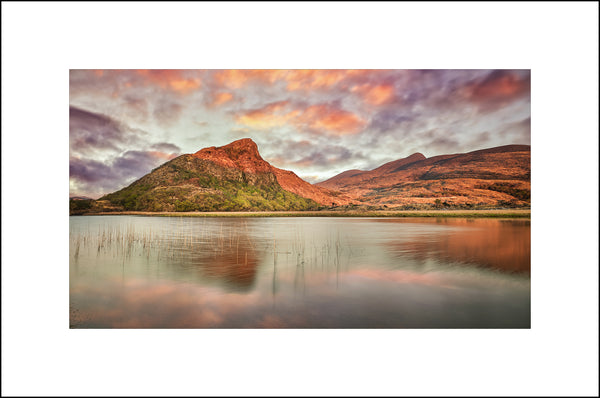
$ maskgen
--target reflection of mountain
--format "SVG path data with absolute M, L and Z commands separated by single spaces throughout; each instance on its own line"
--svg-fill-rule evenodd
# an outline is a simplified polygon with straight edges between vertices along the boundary
M 198 245 L 193 244 L 185 245 L 177 249 L 179 253 L 176 261 L 179 266 L 184 267 L 186 273 L 195 274 L 202 280 L 215 282 L 223 286 L 228 290 L 240 291 L 244 292 L 252 290 L 256 277 L 257 270 L 260 263 L 260 257 L 255 245 L 251 244 L 246 235 L 236 234 L 223 239 L 215 237 Z
M 482 266 L 509 272 L 530 273 L 530 224 L 528 220 L 509 221 L 480 219 L 476 220 L 460 219 L 439 219 L 427 221 L 450 226 L 460 226 L 465 228 L 450 229 L 446 234 L 437 234 L 436 239 L 415 239 L 390 243 L 391 252 L 397 252 L 422 260 L 432 258 L 443 261 L 457 262 Z M 492 228 L 487 228 L 493 224 L 497 225 Z
M 233 252 L 229 249 L 215 253 L 213 256 L 194 256 L 193 261 L 198 264 L 206 278 L 218 280 L 223 283 L 229 288 L 232 288 L 237 291 L 248 291 L 252 289 L 256 278 L 256 274 L 259 263 L 259 259 L 254 248 L 248 245 L 237 248 Z

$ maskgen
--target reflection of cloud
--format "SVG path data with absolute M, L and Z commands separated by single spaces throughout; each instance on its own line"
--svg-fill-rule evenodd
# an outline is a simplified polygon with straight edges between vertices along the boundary
M 402 270 L 391 270 L 369 269 L 361 269 L 357 270 L 352 270 L 345 273 L 344 277 L 349 279 L 357 277 L 392 283 L 415 284 L 455 289 L 455 287 L 441 275 L 434 273 L 425 273 L 413 272 Z
M 432 257 L 445 261 L 451 261 L 479 265 L 504 271 L 529 273 L 531 261 L 530 256 L 530 228 L 527 221 L 506 223 L 502 223 L 497 220 L 431 220 L 426 222 L 455 226 L 471 227 L 456 229 L 441 236 L 436 240 L 418 239 L 388 244 L 393 253 L 397 252 L 404 256 L 409 255 L 419 259 L 424 259 Z

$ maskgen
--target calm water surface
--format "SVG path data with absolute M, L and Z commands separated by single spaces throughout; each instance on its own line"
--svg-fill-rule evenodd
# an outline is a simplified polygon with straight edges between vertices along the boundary
M 530 220 L 398 218 L 223 218 L 112 216 L 72 216 L 70 222 L 70 328 L 530 328 Z

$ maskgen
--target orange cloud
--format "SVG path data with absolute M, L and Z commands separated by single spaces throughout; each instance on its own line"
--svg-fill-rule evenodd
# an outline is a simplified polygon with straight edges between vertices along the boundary
M 153 157 L 159 159 L 165 160 L 170 160 L 176 157 L 178 155 L 175 153 L 167 153 L 159 151 L 148 151 L 148 154 Z
M 239 88 L 245 85 L 249 78 L 248 75 L 248 71 L 244 70 L 222 70 L 215 73 L 214 76 L 215 81 L 221 86 L 232 88 Z
M 298 115 L 298 111 L 285 111 L 289 103 L 288 101 L 281 101 L 269 104 L 262 108 L 249 111 L 235 117 L 236 121 L 240 124 L 259 129 L 265 129 L 282 126 L 292 121 Z
M 366 103 L 373 105 L 381 105 L 390 102 L 394 98 L 395 92 L 393 85 L 388 84 L 378 85 L 373 86 L 369 84 L 363 84 L 352 87 L 351 91 L 359 93 L 363 98 Z
M 335 135 L 357 134 L 365 125 L 367 122 L 358 116 L 350 112 L 339 109 L 326 105 L 313 105 L 306 109 L 299 119 L 303 123 L 312 129 L 322 131 L 324 130 Z
M 210 106 L 218 106 L 230 101 L 233 99 L 233 94 L 232 94 L 228 92 L 218 92 L 220 93 L 216 93 L 213 97 L 213 101 Z
M 330 70 L 221 70 L 215 73 L 214 77 L 216 82 L 221 86 L 235 89 L 240 88 L 252 81 L 257 81 L 272 84 L 278 81 L 282 81 L 286 83 L 286 87 L 288 91 L 329 88 L 349 78 L 352 78 L 374 72 L 369 70 L 339 70 L 334 69 Z
M 471 100 L 476 101 L 483 101 L 511 99 L 523 95 L 528 94 L 530 90 L 530 80 L 529 76 L 521 76 L 511 71 L 498 70 L 491 73 L 481 82 L 466 87 L 467 93 Z
M 324 104 L 310 106 L 305 109 L 293 109 L 288 101 L 280 101 L 255 110 L 247 111 L 240 115 L 236 116 L 236 121 L 240 124 L 259 129 L 265 129 L 282 126 L 287 124 L 299 128 L 305 128 L 335 135 L 356 134 L 366 125 L 366 121 L 353 113 Z
M 184 75 L 185 71 L 183 70 L 136 70 L 137 74 L 144 77 L 145 81 L 150 84 L 154 84 L 160 87 L 172 90 L 184 94 L 193 90 L 200 88 L 202 83 L 200 79 L 196 77 L 188 77 Z
M 328 88 L 333 86 L 347 77 L 347 71 L 343 70 L 289 70 L 284 76 L 284 78 L 287 83 L 287 89 L 293 91 L 303 89 L 311 89 Z

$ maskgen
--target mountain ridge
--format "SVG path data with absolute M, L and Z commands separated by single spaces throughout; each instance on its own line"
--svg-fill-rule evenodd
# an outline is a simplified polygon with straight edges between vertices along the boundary
M 338 191 L 355 200 L 373 205 L 388 205 L 439 204 L 436 199 L 444 198 L 447 205 L 486 205 L 498 203 L 523 206 L 528 204 L 530 185 L 530 146 L 512 144 L 462 153 L 436 156 L 426 159 L 420 152 L 388 163 L 372 170 L 350 173 L 346 171 L 315 185 Z
M 191 154 L 184 154 L 166 162 L 126 187 L 89 203 L 92 209 L 147 211 L 247 211 L 315 210 L 335 206 L 353 207 L 413 209 L 447 207 L 470 208 L 474 206 L 502 205 L 516 207 L 529 206 L 530 188 L 530 145 L 508 145 L 455 154 L 440 155 L 429 158 L 418 152 L 407 157 L 388 162 L 376 168 L 366 171 L 355 169 L 345 171 L 325 181 L 313 185 L 300 178 L 293 171 L 276 168 L 263 159 L 255 142 L 249 138 L 243 138 L 219 147 L 207 147 Z M 71 203 L 73 208 L 84 211 L 88 203 Z
M 183 154 L 161 165 L 123 189 L 104 196 L 97 201 L 129 211 L 252 211 L 315 210 L 325 205 L 350 202 L 329 194 L 327 189 L 315 187 L 301 179 L 293 172 L 276 168 L 262 158 L 254 141 L 244 138 L 220 147 L 206 147 L 192 154 Z

